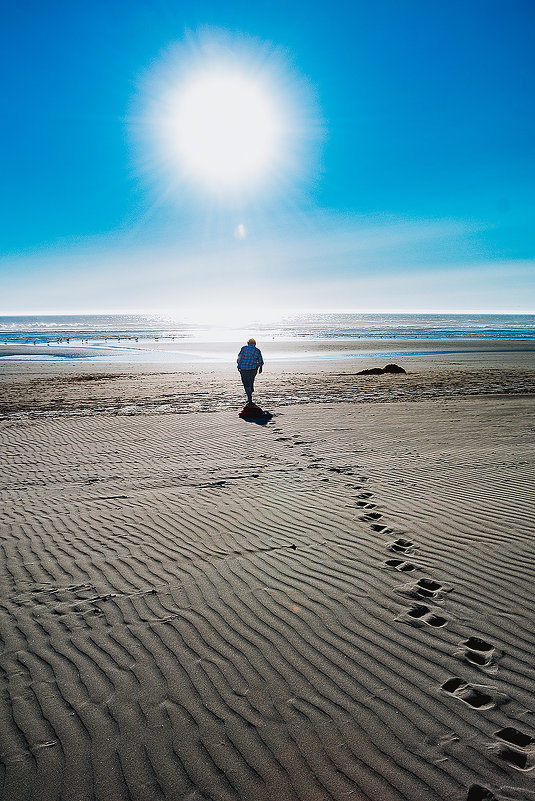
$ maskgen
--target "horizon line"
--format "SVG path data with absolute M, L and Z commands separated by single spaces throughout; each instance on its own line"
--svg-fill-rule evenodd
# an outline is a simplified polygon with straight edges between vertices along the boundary
M 454 315 L 477 314 L 500 315 L 535 315 L 535 309 L 528 310 L 492 309 L 409 309 L 382 308 L 368 309 L 346 309 L 332 308 L 320 309 L 316 308 L 306 309 L 277 309 L 269 309 L 269 313 L 286 315 L 291 314 L 405 314 L 445 314 Z M 189 312 L 182 310 L 160 309 L 141 309 L 122 310 L 110 309 L 72 311 L 58 310 L 34 310 L 0 311 L 0 317 L 35 316 L 85 316 L 108 315 L 180 315 L 184 313 L 189 316 Z

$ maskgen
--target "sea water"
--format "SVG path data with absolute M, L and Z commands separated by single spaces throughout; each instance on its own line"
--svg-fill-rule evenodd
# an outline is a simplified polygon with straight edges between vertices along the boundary
M 443 340 L 478 341 L 514 340 L 518 341 L 535 340 L 535 315 L 516 314 L 427 314 L 311 313 L 288 316 L 268 321 L 252 321 L 244 326 L 214 326 L 183 321 L 169 315 L 139 314 L 61 315 L 37 316 L 0 316 L 0 360 L 48 360 L 67 359 L 135 361 L 179 360 L 181 342 L 188 346 L 188 360 L 205 359 L 216 355 L 207 345 L 242 342 L 253 334 L 259 342 L 349 342 L 382 340 L 393 344 L 402 340 L 432 340 L 438 347 Z M 190 349 L 197 343 L 197 350 Z

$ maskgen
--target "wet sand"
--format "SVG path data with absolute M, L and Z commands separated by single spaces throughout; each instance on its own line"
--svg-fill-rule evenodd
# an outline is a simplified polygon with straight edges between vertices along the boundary
M 268 407 L 315 402 L 378 402 L 486 394 L 518 394 L 535 392 L 535 343 L 514 341 L 482 342 L 459 341 L 429 342 L 421 341 L 367 342 L 266 343 L 262 345 L 266 365 L 263 374 L 256 379 L 257 400 Z M 235 348 L 216 343 L 203 346 L 203 360 L 172 362 L 169 342 L 161 346 L 162 361 L 114 361 L 104 356 L 102 362 L 65 359 L 56 362 L 6 361 L 0 363 L 0 416 L 115 413 L 124 414 L 229 410 L 235 409 L 245 397 L 235 365 Z M 394 361 L 407 371 L 407 375 L 357 376 L 359 370 L 381 366 Z M 184 351 L 184 357 L 193 358 L 193 353 Z

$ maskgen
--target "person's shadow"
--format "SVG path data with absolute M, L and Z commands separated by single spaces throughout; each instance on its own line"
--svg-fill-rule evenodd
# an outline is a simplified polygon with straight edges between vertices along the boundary
M 251 401 L 248 401 L 239 414 L 239 417 L 245 421 L 255 423 L 258 425 L 265 425 L 272 419 L 273 415 L 269 412 L 262 410 L 258 405 Z
M 241 417 L 244 422 L 253 423 L 264 426 L 274 417 L 270 412 L 266 411 L 262 411 L 262 414 L 259 416 L 252 417 L 245 416 Z

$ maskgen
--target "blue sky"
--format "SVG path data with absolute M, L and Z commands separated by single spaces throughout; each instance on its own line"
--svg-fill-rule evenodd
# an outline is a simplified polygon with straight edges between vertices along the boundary
M 531 2 L 396 2 L 203 2 L 27 2 L 23 0 L 4 11 L 1 54 L 3 65 L 2 185 L 0 249 L 1 313 L 199 309 L 199 313 L 255 305 L 281 309 L 533 311 L 535 307 L 534 215 L 535 67 L 535 8 Z M 161 157 L 147 117 L 164 88 L 203 59 L 202 42 L 220 42 L 222 52 L 234 48 L 246 71 L 261 61 L 292 116 L 302 121 L 291 142 L 292 162 L 275 174 L 269 191 L 250 190 L 245 198 L 214 197 L 193 182 L 184 182 Z M 234 236 L 240 223 L 247 236 Z

